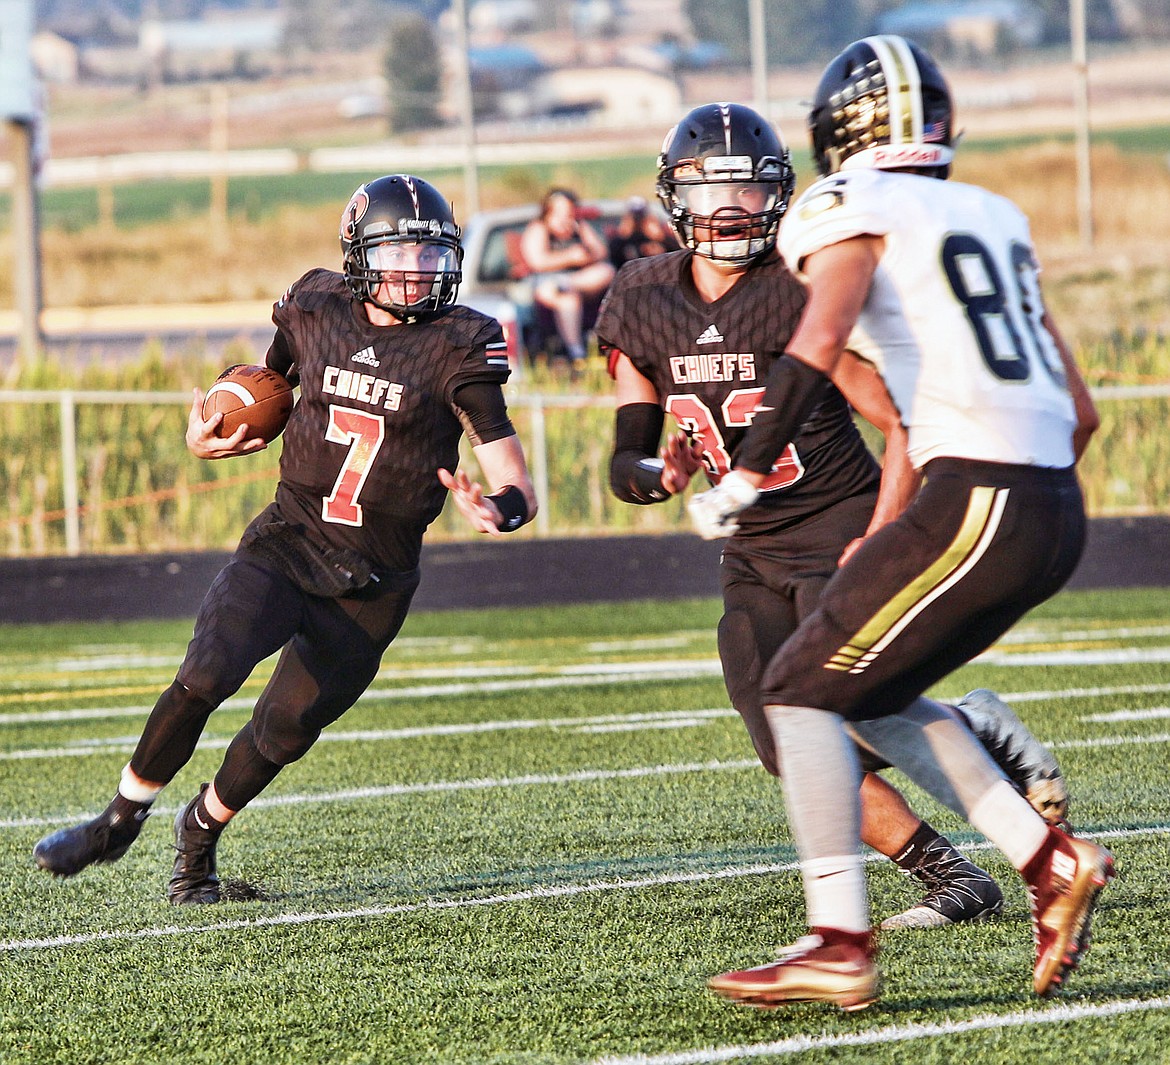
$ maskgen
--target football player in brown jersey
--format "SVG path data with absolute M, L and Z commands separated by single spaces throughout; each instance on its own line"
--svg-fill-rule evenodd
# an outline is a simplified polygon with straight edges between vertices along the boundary
M 712 103 L 693 110 L 668 134 L 659 161 L 658 193 L 683 245 L 682 250 L 629 263 L 620 270 L 601 310 L 596 332 L 616 382 L 618 408 L 610 484 L 620 499 L 637 504 L 657 503 L 683 490 L 701 467 L 715 483 L 729 471 L 764 389 L 769 367 L 781 355 L 806 303 L 803 287 L 786 268 L 775 249 L 778 228 L 795 182 L 784 141 L 767 121 L 749 107 Z M 720 562 L 724 609 L 717 636 L 726 684 L 765 769 L 778 776 L 779 756 L 757 691 L 764 667 L 817 601 L 822 587 L 863 538 L 899 514 L 919 484 L 907 458 L 905 432 L 887 391 L 872 367 L 857 359 L 845 359 L 822 401 L 776 460 L 758 503 L 738 516 L 739 532 L 727 542 Z M 862 782 L 862 839 L 926 886 L 922 901 L 885 921 L 887 928 L 928 927 L 981 919 L 1000 912 L 1003 897 L 995 881 L 914 813 L 897 790 L 875 772 L 889 764 L 863 751 L 867 771 Z M 1063 816 L 1067 804 L 1057 763 L 1003 703 L 985 691 L 962 701 L 957 710 L 1025 788 L 1056 790 L 1053 816 Z M 853 422 L 850 405 L 884 433 L 885 467 L 880 470 Z M 680 428 L 658 449 L 667 412 Z
M 517 529 L 534 515 L 537 504 L 522 448 L 511 424 L 501 387 L 510 374 L 504 338 L 496 320 L 455 303 L 460 280 L 461 236 L 448 203 L 432 185 L 409 175 L 387 175 L 359 187 L 344 210 L 340 230 L 343 270 L 309 270 L 274 306 L 275 333 L 264 362 L 300 388 L 300 396 L 286 427 L 275 499 L 247 528 L 233 557 L 212 584 L 198 614 L 193 638 L 173 684 L 158 699 L 109 807 L 97 818 L 45 837 L 33 848 L 37 865 L 58 876 L 72 876 L 88 865 L 120 859 L 138 835 L 152 802 L 191 757 L 209 715 L 241 686 L 258 663 L 279 650 L 280 658 L 248 724 L 234 738 L 214 779 L 183 807 L 174 822 L 177 855 L 167 895 L 174 905 L 217 902 L 221 896 L 215 851 L 222 828 L 288 764 L 307 753 L 323 728 L 347 712 L 374 679 L 383 653 L 403 625 L 416 586 L 423 535 L 450 495 L 473 528 L 492 535 Z M 198 390 L 187 423 L 187 446 L 198 458 L 215 459 L 250 454 L 266 445 L 248 437 L 246 424 L 228 437 L 217 436 L 220 413 L 205 421 Z M 491 492 L 458 469 L 460 438 L 466 434 Z

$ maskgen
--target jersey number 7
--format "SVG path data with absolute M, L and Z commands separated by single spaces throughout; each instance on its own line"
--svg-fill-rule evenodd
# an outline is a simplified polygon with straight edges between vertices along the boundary
M 363 525 L 363 511 L 358 499 L 385 436 L 385 421 L 382 415 L 346 407 L 330 404 L 326 440 L 348 446 L 348 451 L 330 495 L 323 499 L 322 516 L 325 522 L 359 527 Z

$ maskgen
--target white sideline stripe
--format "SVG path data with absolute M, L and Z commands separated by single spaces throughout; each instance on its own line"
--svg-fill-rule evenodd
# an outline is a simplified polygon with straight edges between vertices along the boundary
M 610 715 L 572 719 L 497 721 L 457 725 L 427 726 L 399 729 L 323 732 L 316 743 L 359 742 L 374 742 L 459 734 L 478 734 L 501 731 L 543 728 L 563 729 L 588 734 L 598 734 L 700 727 L 715 718 L 736 717 L 738 712 L 731 708 L 722 709 L 666 711 L 655 714 Z M 0 762 L 76 757 L 116 753 L 132 753 L 137 746 L 138 736 L 72 741 L 69 745 L 56 748 L 34 748 L 0 753 Z M 1106 736 L 1077 739 L 1041 741 L 1051 749 L 1110 747 L 1129 745 L 1150 745 L 1170 742 L 1170 733 L 1157 733 L 1149 735 Z M 200 739 L 197 745 L 198 751 L 225 750 L 233 740 L 228 737 Z M 1135 717 L 1120 717 L 1115 720 L 1141 720 Z M 1169 711 L 1154 717 L 1170 717 Z
M 721 870 L 673 874 L 654 877 L 539 887 L 523 891 L 485 897 L 442 900 L 429 899 L 422 902 L 313 913 L 297 913 L 185 927 L 169 926 L 128 931 L 108 931 L 35 939 L 0 941 L 0 952 L 42 949 L 113 940 L 131 940 L 217 931 L 261 928 L 388 916 L 435 910 L 468 908 L 573 896 L 592 893 L 627 890 L 797 871 L 797 863 L 784 863 L 733 867 Z
M 255 798 L 247 807 L 252 810 L 275 806 L 296 806 L 311 803 L 349 802 L 353 799 L 379 798 L 403 795 L 430 795 L 435 792 L 474 791 L 489 788 L 519 788 L 535 784 L 557 784 L 701 772 L 755 769 L 759 763 L 750 757 L 730 762 L 695 762 L 678 764 L 646 765 L 632 769 L 585 769 L 569 774 L 533 775 L 517 777 L 489 777 L 464 781 L 438 781 L 416 784 L 387 784 L 379 787 L 319 792 L 309 795 L 292 795 Z M 1170 732 L 1149 736 L 1099 736 L 1085 740 L 1061 740 L 1048 745 L 1059 750 L 1070 748 L 1120 747 L 1136 744 L 1170 743 Z M 67 817 L 25 817 L 0 820 L 0 829 L 25 829 L 72 823 L 98 816 L 96 811 Z M 174 809 L 160 808 L 153 815 L 170 815 L 179 811 L 177 805 Z M 217 740 L 215 746 L 226 746 L 225 742 Z
M 739 771 L 757 767 L 759 763 L 754 759 L 666 764 L 611 770 L 591 769 L 559 774 L 534 774 L 502 778 L 486 778 L 378 786 L 323 793 L 259 797 L 247 805 L 249 809 L 347 801 L 408 795 L 442 793 L 540 785 L 552 785 L 638 778 L 699 772 Z M 14 819 L 0 820 L 0 828 L 42 827 L 85 820 L 95 816 L 97 812 L 67 817 Z M 173 815 L 179 811 L 177 807 L 154 810 L 154 816 Z
M 316 742 L 366 742 L 545 728 L 563 728 L 583 732 L 597 732 L 690 727 L 706 724 L 706 720 L 738 716 L 733 708 L 702 709 L 603 715 L 573 718 L 505 720 L 374 730 L 325 731 Z M 0 752 L 0 761 L 86 756 L 134 749 L 138 741 L 137 735 L 72 741 L 61 747 Z M 200 739 L 197 750 L 227 749 L 232 737 Z
M 440 685 L 366 691 L 361 701 L 372 701 L 485 693 L 504 693 L 542 688 L 586 686 L 590 684 L 609 684 L 619 680 L 623 682 L 648 682 L 662 679 L 660 672 L 648 673 L 637 672 L 617 678 L 607 676 L 562 678 L 552 677 L 506 683 Z M 6 713 L 0 710 L 0 725 L 112 719 L 117 717 L 146 716 L 153 707 L 149 705 Z M 1010 703 L 1135 694 L 1158 694 L 1170 691 L 1170 683 L 1143 684 L 999 693 L 1003 700 Z M 718 660 L 693 660 L 687 664 L 694 668 L 688 672 L 671 673 L 678 680 L 720 673 Z M 225 701 L 220 708 L 247 709 L 254 705 L 255 697 L 237 697 Z M 958 695 L 940 697 L 953 701 Z M 642 663 L 629 663 L 630 667 L 640 667 Z
M 1091 666 L 1158 663 L 1170 662 L 1170 647 L 1153 648 L 1120 648 L 1116 649 L 1021 652 L 1005 652 L 990 650 L 970 660 L 975 663 L 1007 667 L 1042 666 Z
M 1057 639 L 1061 641 L 1103 641 L 1135 637 L 1146 638 L 1170 635 L 1170 625 L 1160 624 L 1145 626 L 1123 626 L 1119 627 L 1076 630 L 1056 630 L 1023 626 L 1004 635 L 998 642 L 1005 645 L 1035 643 Z
M 1129 721 L 1140 721 L 1170 718 L 1170 707 L 1156 707 L 1139 710 L 1129 710 L 1087 715 L 1083 715 L 1080 719 L 1081 721 L 1097 723 L 1109 723 Z
M 43 938 L 0 941 L 0 953 L 54 948 L 103 941 L 127 941 L 190 934 L 318 923 L 449 909 L 460 909 L 574 896 L 602 892 L 625 891 L 684 884 L 693 884 L 758 875 L 798 872 L 798 862 L 760 864 L 638 878 L 547 886 L 492 896 L 456 899 L 428 899 L 421 902 L 318 912 L 303 912 L 205 924 L 84 933 Z M 1170 832 L 1169 824 L 1137 829 L 1119 829 L 1083 834 L 1085 839 L 1121 839 Z M 992 849 L 989 842 L 964 843 L 965 852 Z M 862 858 L 866 863 L 884 860 L 876 853 L 869 853 Z
M 1159 694 L 1170 690 L 1170 683 L 1152 683 L 1150 684 L 1122 685 L 1088 688 L 1077 688 L 1050 691 L 1004 692 L 999 693 L 1001 699 L 1008 702 L 1026 702 L 1068 698 L 1089 698 L 1102 696 L 1142 694 Z
M 671 680 L 684 680 L 721 675 L 721 668 L 717 659 L 666 663 L 628 663 L 600 668 L 583 666 L 568 667 L 549 676 L 517 681 L 424 685 L 387 689 L 370 688 L 362 696 L 360 702 L 502 693 L 557 688 Z M 98 720 L 115 717 L 148 715 L 152 705 L 8 713 L 0 711 L 0 726 L 7 724 L 47 723 L 57 721 Z M 258 696 L 230 698 L 221 704 L 222 709 L 251 709 Z M 1170 691 L 1170 683 L 1163 690 Z
M 965 1020 L 893 1026 L 857 1033 L 798 1036 L 769 1043 L 705 1048 L 650 1056 L 642 1055 L 597 1058 L 592 1065 L 701 1065 L 770 1056 L 784 1056 L 835 1047 L 855 1047 L 914 1041 L 952 1035 L 1108 1017 L 1170 1008 L 1170 996 L 1152 999 L 1129 999 L 1097 1004 L 1058 1005 L 1039 1010 L 1028 1010 L 1000 1015 L 980 1014 Z

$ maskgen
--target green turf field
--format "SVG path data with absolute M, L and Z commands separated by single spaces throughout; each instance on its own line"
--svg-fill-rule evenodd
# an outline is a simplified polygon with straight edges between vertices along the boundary
M 884 997 L 858 1015 L 812 1005 L 762 1013 L 709 997 L 703 979 L 727 968 L 761 963 L 803 931 L 800 889 L 778 787 L 758 766 L 717 674 L 714 601 L 414 615 L 368 695 L 230 827 L 220 846 L 220 873 L 261 887 L 267 900 L 176 911 L 165 902 L 172 814 L 214 770 L 264 678 L 259 677 L 212 718 L 199 753 L 163 796 L 140 841 L 122 861 L 59 882 L 34 869 L 30 853 L 38 837 L 104 807 L 156 693 L 169 682 L 189 634 L 189 622 L 0 628 L 0 989 L 0 1061 L 7 1065 L 406 1063 L 686 1063 L 766 1061 L 1029 1065 L 1166 1061 L 1170 1030 L 1170 785 L 1170 592 L 1068 593 L 1039 610 L 982 659 L 939 686 L 950 697 L 977 686 L 997 687 L 1059 755 L 1073 791 L 1073 824 L 1114 849 L 1121 876 L 1101 895 L 1093 949 L 1060 997 L 1044 1002 L 1031 995 L 1031 935 L 1024 889 L 1005 862 L 961 822 L 910 788 L 919 810 L 1001 879 L 1007 899 L 1004 917 L 979 927 L 887 933 L 883 940 Z M 889 863 L 868 865 L 875 917 L 907 907 L 917 894 Z

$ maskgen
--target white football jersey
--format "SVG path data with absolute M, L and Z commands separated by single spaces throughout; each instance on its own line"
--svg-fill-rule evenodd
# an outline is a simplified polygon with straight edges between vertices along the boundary
M 799 275 L 803 260 L 819 249 L 862 234 L 885 237 L 885 247 L 866 302 L 847 347 L 876 364 L 908 429 L 910 457 L 917 468 L 940 456 L 1061 468 L 1073 464 L 1074 409 L 1057 347 L 1041 322 L 1044 311 L 1038 285 L 1038 270 L 1026 218 L 1010 201 L 976 186 L 903 173 L 859 170 L 831 175 L 814 183 L 788 211 L 780 231 L 780 248 L 790 268 Z

